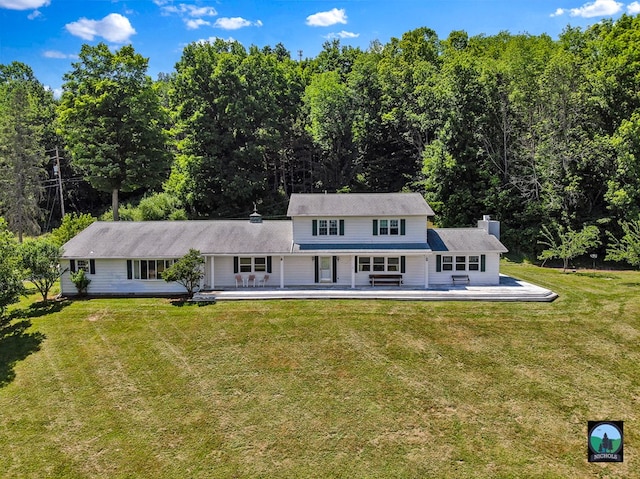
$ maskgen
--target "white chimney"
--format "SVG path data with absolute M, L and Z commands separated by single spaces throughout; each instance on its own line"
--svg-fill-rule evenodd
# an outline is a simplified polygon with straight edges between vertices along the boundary
M 487 233 L 493 235 L 499 240 L 500 238 L 500 221 L 491 220 L 490 215 L 483 215 L 483 219 L 478 221 L 478 228 L 484 229 Z

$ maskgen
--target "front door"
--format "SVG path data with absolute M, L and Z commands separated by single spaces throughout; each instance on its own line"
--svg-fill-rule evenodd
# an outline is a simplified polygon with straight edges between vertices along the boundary
M 332 283 L 332 256 L 324 256 L 319 258 L 320 265 L 319 268 L 319 281 L 322 283 Z

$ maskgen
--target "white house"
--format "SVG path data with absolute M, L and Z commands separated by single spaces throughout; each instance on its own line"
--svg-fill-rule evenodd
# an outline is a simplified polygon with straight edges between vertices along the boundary
M 265 286 L 278 288 L 297 287 L 397 287 L 428 288 L 432 285 L 451 284 L 495 285 L 499 283 L 499 257 L 508 250 L 499 242 L 499 223 L 486 217 L 474 228 L 428 228 L 428 221 L 435 213 L 418 193 L 397 193 L 381 194 L 365 193 L 361 194 L 292 194 L 287 214 L 291 220 L 264 220 L 256 212 L 247 220 L 173 221 L 147 222 L 96 222 L 64 245 L 63 266 L 70 270 L 62 276 L 61 286 L 64 296 L 78 293 L 70 280 L 70 273 L 84 268 L 91 282 L 87 292 L 92 295 L 165 295 L 185 292 L 182 286 L 161 280 L 162 271 L 191 248 L 199 250 L 205 259 L 204 276 L 201 286 L 202 290 Z

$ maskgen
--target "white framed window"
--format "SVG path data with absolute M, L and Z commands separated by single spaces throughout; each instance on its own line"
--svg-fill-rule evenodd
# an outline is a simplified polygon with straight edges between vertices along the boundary
M 241 273 L 267 272 L 267 257 L 239 257 L 238 261 L 239 271 Z
M 371 270 L 371 258 L 369 257 L 364 257 L 360 256 L 359 258 L 358 256 L 358 270 L 362 272 L 370 272 Z
M 442 270 L 445 271 L 453 271 L 453 256 L 442 256 Z
M 328 233 L 328 220 L 319 220 L 318 223 L 318 234 L 322 236 L 326 236 Z
M 154 260 L 131 260 L 132 274 L 127 276 L 129 279 L 146 280 L 162 280 L 162 273 L 176 261 L 172 259 L 168 260 L 163 259 L 161 260 L 152 259 Z
M 465 271 L 466 269 L 466 257 L 464 256 L 456 256 L 456 260 L 455 269 L 457 271 Z
M 374 221 L 374 231 L 373 235 L 393 235 L 395 236 L 404 234 L 405 220 L 397 219 L 378 219 Z
M 399 257 L 374 257 L 358 256 L 358 271 L 363 272 L 400 272 L 401 266 L 401 262 Z
M 468 263 L 468 270 L 471 271 L 479 271 L 480 267 L 480 257 L 478 256 L 469 256 Z
M 87 273 L 89 272 L 89 261 L 85 259 L 80 259 L 76 261 L 76 269 L 77 271 L 84 270 L 86 274 Z

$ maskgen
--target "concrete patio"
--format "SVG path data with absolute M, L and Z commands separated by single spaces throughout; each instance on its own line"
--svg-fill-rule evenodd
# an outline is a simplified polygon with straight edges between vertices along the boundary
M 533 302 L 551 302 L 559 296 L 553 291 L 501 274 L 499 286 L 458 286 L 435 285 L 428 289 L 420 289 L 405 287 L 388 286 L 349 288 L 335 286 L 331 287 L 288 287 L 283 289 L 271 287 L 244 287 L 221 290 L 203 291 L 195 294 L 193 301 L 261 300 L 294 299 L 374 299 L 422 301 L 510 301 Z

